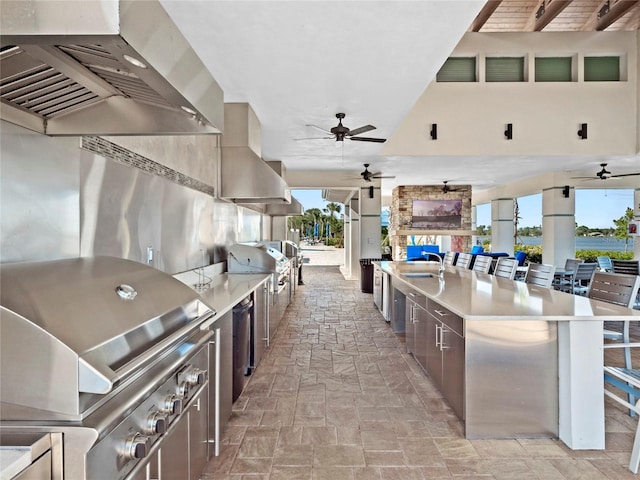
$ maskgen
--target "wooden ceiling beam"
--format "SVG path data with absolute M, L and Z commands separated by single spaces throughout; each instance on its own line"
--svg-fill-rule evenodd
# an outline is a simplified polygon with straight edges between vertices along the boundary
M 572 0 L 541 0 L 530 16 L 525 26 L 525 31 L 541 31 L 561 12 L 570 4 L 572 3 Z
M 476 17 L 473 22 L 470 28 L 470 31 L 475 32 L 479 32 L 482 27 L 487 21 L 502 2 L 502 0 L 488 0 L 482 9 Z
M 598 7 L 591 15 L 582 28 L 583 31 L 603 31 L 631 9 L 638 6 L 640 2 L 639 0 L 604 0 L 599 3 Z

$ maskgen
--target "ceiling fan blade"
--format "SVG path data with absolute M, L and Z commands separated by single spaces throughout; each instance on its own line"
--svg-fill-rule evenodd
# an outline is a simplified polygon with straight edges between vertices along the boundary
M 295 138 L 294 141 L 307 140 L 320 140 L 320 139 L 324 140 L 329 139 L 333 140 L 335 138 L 332 136 L 330 137 L 311 137 Z
M 346 135 L 348 136 L 352 136 L 371 131 L 376 129 L 376 127 L 372 125 L 366 125 L 349 131 Z
M 323 131 L 323 132 L 331 135 L 332 134 L 330 131 L 323 128 L 319 126 L 312 124 L 305 124 L 305 126 L 310 127 L 312 127 L 320 130 Z
M 582 180 L 589 179 L 601 179 L 600 177 L 594 176 L 579 176 L 577 177 L 571 177 L 571 179 L 584 179 Z
M 397 177 L 393 176 L 382 176 L 376 175 L 371 178 L 380 179 L 393 179 Z
M 606 178 L 616 177 L 619 177 L 634 176 L 640 175 L 640 172 L 638 172 L 636 173 L 622 174 L 610 175 Z
M 379 138 L 361 137 L 349 137 L 350 140 L 356 141 L 373 142 L 378 143 L 382 143 L 386 142 L 386 139 Z

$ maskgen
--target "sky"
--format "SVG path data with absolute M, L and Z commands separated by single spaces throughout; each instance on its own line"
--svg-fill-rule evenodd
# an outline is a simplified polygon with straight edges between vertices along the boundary
M 591 228 L 614 228 L 613 219 L 619 218 L 624 215 L 626 208 L 633 208 L 633 189 L 575 189 L 576 211 L 576 222 L 580 225 L 584 225 Z M 536 226 L 542 225 L 542 213 L 541 194 L 537 194 L 518 198 L 518 203 L 521 219 L 519 227 Z M 312 208 L 324 209 L 329 202 L 322 200 L 321 190 L 292 190 L 292 194 L 303 206 L 305 210 Z M 491 225 L 490 203 L 477 206 L 477 225 Z

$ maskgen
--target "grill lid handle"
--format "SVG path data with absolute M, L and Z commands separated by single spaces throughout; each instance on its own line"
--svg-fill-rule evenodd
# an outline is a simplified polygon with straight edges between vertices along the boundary
M 125 284 L 121 284 L 116 287 L 115 290 L 119 297 L 125 300 L 133 300 L 137 296 L 137 292 L 132 286 Z

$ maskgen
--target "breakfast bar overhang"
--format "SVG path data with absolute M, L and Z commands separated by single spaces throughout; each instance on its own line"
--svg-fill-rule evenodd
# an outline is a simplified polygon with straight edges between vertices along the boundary
M 429 262 L 383 262 L 379 266 L 390 275 L 393 286 L 416 296 L 423 295 L 431 307 L 426 309 L 437 313 L 431 316 L 450 315 L 460 319 L 460 335 L 463 339 L 461 373 L 462 409 L 456 409 L 455 402 L 449 401 L 464 423 L 466 438 L 518 438 L 557 437 L 572 449 L 605 449 L 605 433 L 603 370 L 603 321 L 640 320 L 640 311 L 507 279 L 447 266 L 442 275 L 438 276 L 438 264 Z M 435 345 L 442 351 L 444 330 L 453 337 L 456 332 L 436 320 Z M 425 354 L 426 361 L 434 348 L 432 343 Z M 441 372 L 444 377 L 449 373 L 445 362 Z M 444 382 L 440 392 L 448 399 Z M 432 327 L 427 320 L 427 335 Z

